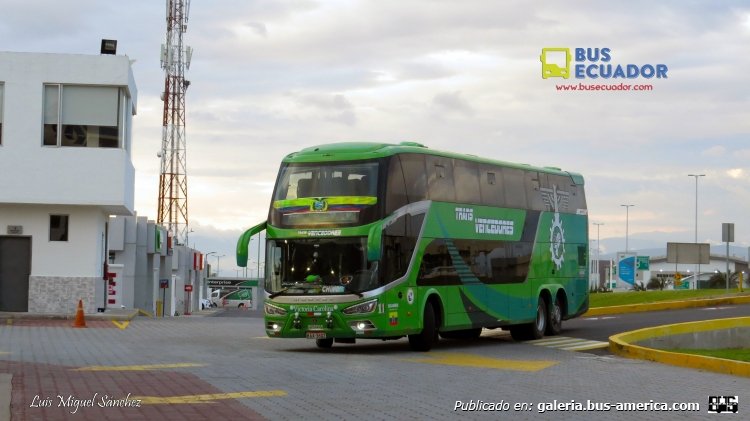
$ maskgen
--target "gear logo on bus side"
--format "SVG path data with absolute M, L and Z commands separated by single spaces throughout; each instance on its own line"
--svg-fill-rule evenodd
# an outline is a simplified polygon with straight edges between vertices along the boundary
M 558 270 L 562 267 L 564 261 L 565 245 L 565 234 L 559 212 L 562 208 L 567 209 L 570 193 L 566 192 L 559 192 L 554 184 L 552 189 L 546 188 L 540 188 L 543 200 L 549 210 L 555 212 L 550 230 L 550 250 L 553 262 Z

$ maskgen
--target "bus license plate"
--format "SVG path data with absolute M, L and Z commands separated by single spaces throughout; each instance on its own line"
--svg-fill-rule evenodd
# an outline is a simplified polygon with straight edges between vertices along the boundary
M 310 331 L 306 332 L 306 338 L 309 339 L 326 339 L 326 333 L 324 332 L 317 332 Z

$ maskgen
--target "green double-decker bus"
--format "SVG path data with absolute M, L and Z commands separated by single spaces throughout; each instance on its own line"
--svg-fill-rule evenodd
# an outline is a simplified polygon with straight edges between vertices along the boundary
M 352 343 L 359 339 L 396 339 L 407 336 L 412 350 L 428 351 L 439 338 L 477 338 L 484 329 L 506 328 L 517 341 L 560 333 L 562 321 L 580 315 L 588 309 L 588 221 L 583 176 L 551 167 L 536 167 L 432 150 L 418 143 L 406 142 L 398 144 L 364 143 L 336 143 L 309 148 L 287 155 L 280 166 L 267 221 L 247 230 L 237 242 L 237 264 L 246 267 L 250 237 L 266 229 L 265 297 L 264 304 L 266 334 L 271 337 L 315 339 L 318 347 L 329 348 L 335 342 Z

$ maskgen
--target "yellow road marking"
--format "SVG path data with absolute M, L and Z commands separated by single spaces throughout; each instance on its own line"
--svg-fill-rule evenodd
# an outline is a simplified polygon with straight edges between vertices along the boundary
M 271 339 L 270 337 L 266 336 L 262 336 L 258 337 L 254 337 L 253 339 Z
M 7 325 L 12 325 L 13 323 L 13 319 L 7 319 L 6 322 Z
M 10 354 L 10 352 L 0 351 L 0 355 L 3 355 Z
M 120 322 L 113 320 L 112 319 L 112 323 L 120 329 L 123 330 L 127 328 L 130 322 L 128 321 L 124 321 Z
M 470 367 L 483 368 L 489 368 L 505 370 L 522 371 L 539 371 L 557 364 L 559 361 L 531 360 L 512 360 L 491 358 L 468 354 L 458 353 L 433 353 L 429 358 L 414 358 L 404 359 L 407 361 L 431 364 L 449 365 Z
M 131 399 L 140 400 L 141 404 L 185 404 L 208 403 L 215 403 L 216 400 L 263 397 L 286 396 L 287 392 L 280 390 L 269 390 L 267 391 L 251 391 L 211 394 L 189 395 L 164 397 L 154 396 L 143 396 L 131 397 Z
M 147 317 L 153 318 L 153 315 L 151 313 L 141 309 L 138 309 L 138 314 L 141 314 Z
M 175 363 L 171 364 L 161 364 L 141 365 L 119 366 L 91 366 L 74 369 L 72 371 L 144 371 L 161 369 L 174 368 L 200 367 L 206 364 L 187 363 Z

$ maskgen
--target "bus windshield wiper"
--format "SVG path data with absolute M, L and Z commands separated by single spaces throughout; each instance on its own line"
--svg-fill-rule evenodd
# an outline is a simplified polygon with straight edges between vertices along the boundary
M 280 295 L 287 291 L 290 288 L 286 287 L 288 288 L 284 288 L 276 292 L 269 295 L 269 299 L 272 299 L 279 295 Z

